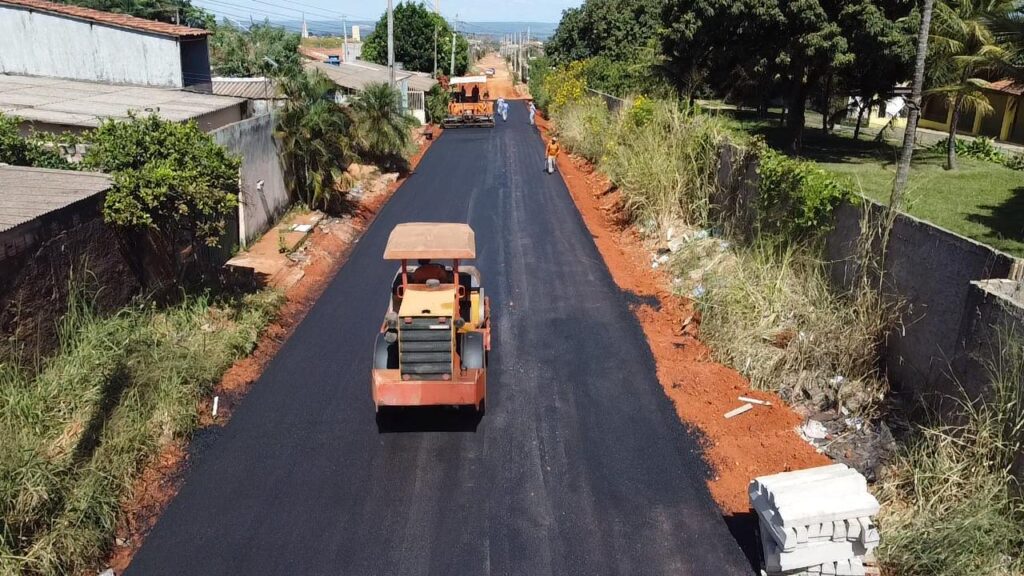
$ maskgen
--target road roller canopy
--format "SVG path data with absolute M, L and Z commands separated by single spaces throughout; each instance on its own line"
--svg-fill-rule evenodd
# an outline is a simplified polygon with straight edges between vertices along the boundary
M 395 227 L 390 236 L 384 254 L 384 259 L 391 260 L 448 259 L 475 259 L 475 233 L 469 225 L 460 223 L 404 223 Z
M 467 76 L 465 77 L 452 77 L 449 81 L 449 85 L 477 84 L 483 85 L 487 83 L 487 76 Z

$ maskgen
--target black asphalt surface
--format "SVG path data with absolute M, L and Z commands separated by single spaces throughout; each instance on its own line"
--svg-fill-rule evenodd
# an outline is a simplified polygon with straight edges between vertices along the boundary
M 383 209 L 329 287 L 237 409 L 229 423 L 192 466 L 181 489 L 126 571 L 130 576 L 297 575 L 716 575 L 751 574 L 751 569 L 708 494 L 696 436 L 682 426 L 656 378 L 654 362 L 639 324 L 628 309 L 629 297 L 616 287 L 560 177 L 542 173 L 543 146 L 521 105 L 513 103 L 508 122 L 491 129 L 449 130 L 431 147 L 416 171 Z M 476 231 L 479 267 L 493 308 L 493 350 L 490 355 L 487 413 L 478 423 L 449 409 L 411 413 L 379 433 L 369 389 L 372 348 L 386 305 L 395 265 L 380 258 L 392 227 L 406 221 L 467 221 Z

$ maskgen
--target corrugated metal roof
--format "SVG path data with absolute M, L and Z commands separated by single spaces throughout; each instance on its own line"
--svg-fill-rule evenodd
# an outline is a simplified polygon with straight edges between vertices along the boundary
M 250 99 L 273 99 L 282 97 L 279 93 L 279 86 L 275 80 L 266 78 L 215 78 L 211 82 L 213 95 Z
M 389 72 L 388 67 L 361 61 L 357 62 L 344 62 L 336 65 L 319 62 L 306 63 L 306 68 L 319 70 L 338 85 L 351 90 L 361 90 L 367 85 L 373 83 L 389 82 Z M 437 84 L 436 80 L 425 74 L 400 70 L 396 72 L 396 80 L 408 80 L 409 90 L 428 91 Z
M 99 173 L 0 165 L 0 232 L 4 231 L 108 190 L 113 183 L 109 175 Z
M 988 88 L 992 90 L 1012 95 L 1020 96 L 1020 95 L 1024 94 L 1024 84 L 1021 84 L 1011 79 L 1005 79 L 998 81 L 989 83 Z
M 191 92 L 184 90 L 118 85 L 50 78 L 0 74 L 0 111 L 29 121 L 86 128 L 97 127 L 101 120 L 127 118 L 129 111 L 144 113 L 151 110 L 168 121 L 184 121 L 240 104 L 242 99 Z
M 132 16 L 42 0 L 0 0 L 0 5 L 14 6 L 61 16 L 66 16 L 121 28 L 177 38 L 190 38 L 201 37 L 209 35 L 211 31 L 149 20 Z

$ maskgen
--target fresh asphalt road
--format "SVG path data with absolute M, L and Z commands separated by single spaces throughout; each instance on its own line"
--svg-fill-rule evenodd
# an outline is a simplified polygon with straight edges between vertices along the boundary
M 187 473 L 183 487 L 150 534 L 126 573 L 131 576 L 180 575 L 517 575 L 750 575 L 751 569 L 708 494 L 696 436 L 682 426 L 656 378 L 654 362 L 643 333 L 628 307 L 630 298 L 616 287 L 560 177 L 542 173 L 543 146 L 521 105 L 513 104 L 508 122 L 491 129 L 449 130 L 432 146 L 413 175 L 382 210 L 331 284 L 236 410 L 228 424 Z M 384 314 L 395 264 L 380 259 L 389 233 L 396 224 L 409 221 L 466 221 L 476 230 L 477 260 L 493 310 L 493 349 L 490 353 L 487 412 L 479 423 L 453 417 L 449 409 L 409 414 L 385 434 L 377 430 L 369 385 L 373 341 Z

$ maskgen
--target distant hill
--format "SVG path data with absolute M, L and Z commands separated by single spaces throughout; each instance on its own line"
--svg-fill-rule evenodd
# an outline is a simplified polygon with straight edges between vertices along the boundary
M 525 33 L 529 29 L 531 39 L 546 40 L 552 36 L 558 24 L 554 23 L 526 22 L 460 22 L 459 30 L 468 34 L 500 38 L 505 35 L 520 32 Z
M 470 35 L 491 37 L 500 39 L 506 34 L 529 31 L 532 39 L 547 40 L 555 31 L 557 23 L 521 22 L 459 22 L 459 31 Z M 307 27 L 311 35 L 332 36 L 340 36 L 342 25 L 340 20 L 335 21 L 307 20 Z M 373 30 L 377 22 L 359 21 L 353 20 L 347 22 L 351 34 L 351 25 L 359 25 L 361 36 L 365 39 Z M 280 20 L 271 22 L 288 30 L 297 32 L 301 31 L 302 20 Z

